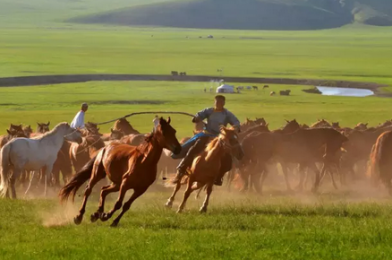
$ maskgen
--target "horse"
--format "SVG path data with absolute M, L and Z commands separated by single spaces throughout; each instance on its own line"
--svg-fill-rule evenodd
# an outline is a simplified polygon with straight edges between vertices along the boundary
M 289 96 L 291 92 L 291 90 L 282 90 L 279 92 L 281 96 Z
M 130 123 L 125 119 L 127 118 L 121 118 L 114 123 L 113 130 L 121 131 L 125 134 L 123 135 L 136 134 L 140 134 L 140 132 L 134 129 Z
M 30 125 L 29 125 L 25 127 L 24 126 L 23 131 L 24 133 L 27 138 L 31 138 L 30 137 L 33 132 L 33 131 Z
M 105 146 L 104 141 L 97 135 L 93 136 L 89 136 L 83 137 L 83 141 L 80 143 L 73 143 L 70 145 L 69 152 L 69 157 L 71 161 L 75 171 L 76 172 L 80 171 L 80 170 L 91 158 L 95 157 L 96 153 L 102 148 Z
M 109 139 L 111 141 L 115 140 L 119 140 L 124 137 L 124 133 L 121 131 L 117 130 L 113 130 L 113 128 L 111 128 L 111 131 Z
M 7 129 L 7 135 L 0 136 L 0 149 L 10 141 L 15 138 L 22 137 L 27 137 L 24 131 L 18 131 L 13 129 L 11 130 Z
M 275 96 L 276 94 L 276 92 L 275 91 L 271 91 L 270 94 L 270 96 Z
M 362 131 L 367 130 L 368 123 L 364 124 L 366 123 L 358 123 L 354 128 L 354 130 L 357 130 Z
M 214 182 L 219 176 L 222 170 L 222 161 L 228 153 L 238 153 L 234 156 L 239 157 L 239 152 L 241 151 L 239 142 L 238 142 L 236 130 L 223 127 L 221 127 L 220 134 L 210 142 L 202 153 L 194 159 L 190 170 L 190 174 L 187 180 L 187 185 L 182 202 L 179 207 L 177 213 L 182 212 L 185 206 L 187 200 L 192 192 L 192 191 L 200 189 L 205 186 L 206 188 L 206 197 L 202 206 L 199 212 L 206 213 Z M 170 208 L 174 200 L 174 197 L 182 184 L 178 182 L 173 193 L 166 204 Z M 194 182 L 197 185 L 194 187 Z
M 11 186 L 12 196 L 16 200 L 15 181 L 24 170 L 31 171 L 43 170 L 45 177 L 45 197 L 47 194 L 47 183 L 51 174 L 54 162 L 56 161 L 58 153 L 65 140 L 81 142 L 81 135 L 79 131 L 70 127 L 69 123 L 60 123 L 51 131 L 36 139 L 18 138 L 12 140 L 3 147 L 1 151 L 1 187 L 0 185 L 1 195 L 9 197 L 8 187 Z M 13 175 L 9 176 L 11 168 L 13 169 Z
M 146 137 L 145 142 L 137 147 L 119 143 L 111 144 L 105 147 L 78 172 L 72 178 L 60 191 L 59 195 L 61 203 L 67 200 L 71 195 L 74 200 L 75 194 L 82 184 L 90 180 L 85 190 L 84 195 L 83 202 L 78 214 L 74 219 L 74 224 L 80 224 L 83 218 L 87 201 L 92 191 L 93 186 L 100 180 L 107 176 L 112 182 L 112 185 L 105 186 L 101 189 L 100 202 L 98 210 L 90 216 L 93 223 L 99 219 L 106 221 L 112 217 L 115 212 L 123 206 L 121 213 L 113 222 L 111 226 L 117 226 L 121 218 L 129 209 L 132 203 L 140 196 L 145 193 L 149 186 L 153 184 L 156 178 L 157 172 L 157 164 L 164 148 L 169 150 L 176 154 L 181 153 L 181 146 L 176 137 L 176 131 L 170 124 L 170 116 L 167 121 L 161 117 L 159 123 L 148 137 Z M 121 191 L 115 204 L 114 208 L 107 213 L 104 213 L 104 205 L 105 199 L 108 194 L 117 191 Z M 128 189 L 133 189 L 134 192 L 129 200 L 123 205 L 124 197 Z
M 327 121 L 324 119 L 318 119 L 317 122 L 316 122 L 312 124 L 311 124 L 310 128 L 318 128 L 331 127 L 331 124 Z
M 370 156 L 370 163 L 368 168 L 367 175 L 371 178 L 376 186 L 380 180 L 388 190 L 389 193 L 392 197 L 392 187 L 391 183 L 392 177 L 391 170 L 392 172 L 392 160 L 391 156 L 392 148 L 392 131 L 387 131 L 380 135 L 372 149 Z
M 258 86 L 252 86 L 253 88 L 253 90 L 258 90 Z

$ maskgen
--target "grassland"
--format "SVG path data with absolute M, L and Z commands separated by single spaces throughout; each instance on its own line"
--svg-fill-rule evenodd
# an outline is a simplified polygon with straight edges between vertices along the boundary
M 123 219 L 118 229 L 110 229 L 107 223 L 90 224 L 87 217 L 96 207 L 97 195 L 92 196 L 86 214 L 85 222 L 80 226 L 70 224 L 76 209 L 63 210 L 55 199 L 44 199 L 10 201 L 0 199 L 0 259 L 280 259 L 391 259 L 391 221 L 392 205 L 384 190 L 370 190 L 365 186 L 356 184 L 333 192 L 327 180 L 318 196 L 309 193 L 285 194 L 281 186 L 268 185 L 263 197 L 250 194 L 229 193 L 219 188 L 213 195 L 209 213 L 204 216 L 196 212 L 202 202 L 191 199 L 186 214 L 180 215 L 162 208 L 169 191 L 150 191 L 136 203 Z M 79 15 L 108 10 L 111 6 L 126 7 L 130 1 L 63 1 L 56 4 L 52 1 L 40 0 L 41 8 L 34 5 L 27 9 L 25 1 L 10 1 L 0 0 L 0 77 L 49 74 L 122 73 L 145 74 L 167 74 L 172 70 L 186 71 L 195 75 L 217 75 L 217 68 L 224 68 L 224 75 L 237 76 L 339 79 L 382 83 L 391 85 L 392 29 L 354 25 L 334 30 L 299 32 L 194 30 L 158 28 L 136 28 L 66 24 L 63 20 Z M 211 104 L 213 94 L 202 92 L 211 83 L 147 82 L 91 82 L 85 83 L 13 88 L 0 88 L 0 129 L 3 133 L 10 123 L 34 124 L 40 121 L 54 124 L 61 121 L 70 121 L 82 101 L 91 105 L 85 120 L 97 122 L 137 111 L 168 110 L 180 110 L 192 113 Z M 270 90 L 292 89 L 292 97 L 271 97 L 261 91 L 246 91 L 238 95 L 227 95 L 227 107 L 243 120 L 247 117 L 264 116 L 273 128 L 281 126 L 285 119 L 295 118 L 304 123 L 310 123 L 322 117 L 349 126 L 361 121 L 374 125 L 391 117 L 392 106 L 390 99 L 373 97 L 365 98 L 329 97 L 303 93 L 305 86 L 272 85 Z M 187 117 L 173 116 L 173 123 L 180 137 L 189 135 L 192 127 Z M 130 119 L 133 125 L 142 132 L 151 131 L 152 116 L 138 116 Z M 214 40 L 198 39 L 210 34 L 215 36 Z M 109 131 L 110 124 L 101 127 L 101 132 Z M 112 196 L 107 207 L 111 207 L 114 201 Z M 391 91 L 389 86 L 382 91 Z

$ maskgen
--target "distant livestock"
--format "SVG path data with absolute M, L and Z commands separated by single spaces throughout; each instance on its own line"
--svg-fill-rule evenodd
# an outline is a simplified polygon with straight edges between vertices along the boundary
M 270 96 L 274 96 L 276 94 L 275 91 L 271 91 L 270 94 Z
M 291 91 L 292 90 L 282 90 L 281 92 L 280 90 L 280 95 L 283 96 L 289 96 Z

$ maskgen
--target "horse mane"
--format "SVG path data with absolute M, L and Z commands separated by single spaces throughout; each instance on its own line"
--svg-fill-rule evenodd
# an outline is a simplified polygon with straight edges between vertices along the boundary
M 67 125 L 69 124 L 66 122 L 62 122 L 55 126 L 52 130 L 42 134 L 43 135 L 38 136 L 35 138 L 33 139 L 38 140 L 40 140 L 46 137 L 54 135 L 58 130 L 58 129 L 62 128 Z
M 207 154 L 205 158 L 205 161 L 207 161 L 211 160 L 212 155 L 214 154 L 215 150 L 219 148 L 220 147 L 216 144 L 221 140 L 220 136 L 214 139 L 208 144 L 205 150 L 205 151 Z

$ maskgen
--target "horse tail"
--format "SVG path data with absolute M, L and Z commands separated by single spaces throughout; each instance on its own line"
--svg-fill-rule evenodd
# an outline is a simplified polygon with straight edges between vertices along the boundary
M 0 194 L 3 198 L 6 195 L 8 188 L 9 171 L 10 167 L 10 159 L 11 143 L 7 143 L 1 150 L 0 155 L 0 163 L 1 161 L 0 172 L 1 179 L 0 188 Z
M 371 151 L 369 164 L 368 167 L 366 174 L 369 177 L 374 181 L 374 184 L 378 184 L 377 183 L 380 177 L 379 166 L 380 161 L 382 153 L 383 145 L 383 143 L 387 136 L 385 132 L 379 136 L 376 142 L 373 146 Z
M 68 183 L 60 190 L 59 194 L 60 202 L 64 202 L 67 201 L 70 196 L 72 196 L 72 201 L 74 201 L 74 198 L 77 191 L 87 180 L 89 180 L 92 174 L 93 169 L 95 161 L 97 157 L 96 155 L 94 158 L 90 159 L 86 165 L 84 165 L 82 169 L 73 176 L 72 177 Z

